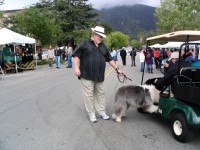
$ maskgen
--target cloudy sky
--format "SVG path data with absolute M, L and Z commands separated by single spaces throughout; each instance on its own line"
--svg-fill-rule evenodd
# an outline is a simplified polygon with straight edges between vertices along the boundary
M 151 6 L 156 7 L 160 6 L 160 0 L 89 0 L 89 1 L 93 6 L 93 7 L 97 9 L 113 7 L 113 6 L 128 5 L 132 5 L 136 3 L 144 4 L 147 5 Z M 32 4 L 39 2 L 40 0 L 8 0 L 4 0 L 4 5 L 0 6 L 0 9 L 2 10 L 6 10 L 21 9 L 30 6 Z

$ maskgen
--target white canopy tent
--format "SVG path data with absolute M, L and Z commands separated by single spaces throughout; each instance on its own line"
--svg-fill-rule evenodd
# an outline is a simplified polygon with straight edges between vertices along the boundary
M 6 28 L 2 28 L 1 30 L 0 28 L 0 45 L 5 44 L 14 44 L 12 43 L 19 44 L 25 44 L 23 43 L 31 44 L 35 44 L 36 42 L 36 40 L 34 39 L 20 34 L 12 31 Z
M 14 44 L 14 53 L 15 51 L 15 45 L 22 44 L 36 44 L 36 41 L 35 39 L 28 37 L 12 31 L 6 28 L 2 28 L 1 30 L 0 28 L 0 45 L 9 44 Z M 15 56 L 15 61 L 16 71 L 17 73 L 17 69 L 16 54 Z M 36 69 L 37 67 L 37 58 L 36 60 Z M 35 46 L 35 54 L 36 52 L 36 45 Z
M 181 44 L 185 43 L 183 42 L 169 42 L 167 43 L 161 46 L 163 46 L 163 48 L 180 48 Z
M 163 46 L 162 45 L 157 43 L 158 44 L 155 44 L 148 47 L 155 48 L 162 48 Z

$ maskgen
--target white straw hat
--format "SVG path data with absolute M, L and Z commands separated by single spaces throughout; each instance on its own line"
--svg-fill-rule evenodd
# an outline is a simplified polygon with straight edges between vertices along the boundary
M 106 36 L 104 32 L 104 28 L 100 26 L 96 26 L 95 28 L 91 28 L 92 31 L 101 36 L 104 38 L 106 38 Z

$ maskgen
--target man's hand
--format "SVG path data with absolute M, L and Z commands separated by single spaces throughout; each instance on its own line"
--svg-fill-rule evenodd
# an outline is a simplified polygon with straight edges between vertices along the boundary
M 78 77 L 82 76 L 81 75 L 80 69 L 78 68 L 79 69 L 74 69 L 75 75 Z
M 121 76 L 123 75 L 123 72 L 118 68 L 114 69 L 117 71 L 115 72 Z
M 79 67 L 79 61 L 80 61 L 78 57 L 74 57 L 74 72 L 77 77 L 80 78 L 81 74 Z

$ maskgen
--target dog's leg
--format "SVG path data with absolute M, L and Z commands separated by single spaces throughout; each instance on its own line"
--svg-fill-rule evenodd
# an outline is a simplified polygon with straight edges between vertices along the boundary
M 148 107 L 145 111 L 151 113 L 157 112 L 158 110 L 158 106 L 154 105 L 152 105 Z
M 126 107 L 121 106 L 123 107 L 119 107 L 112 116 L 112 117 L 116 122 L 120 123 L 122 121 L 122 117 L 125 116 L 126 108 L 128 107 L 124 106 Z
M 119 122 L 123 121 L 122 120 L 122 117 L 125 117 L 126 115 L 126 111 L 129 107 L 129 105 L 125 104 L 123 105 L 122 106 L 120 110 L 117 114 L 116 120 L 114 121 Z
M 121 117 L 117 116 L 115 113 L 112 115 L 112 119 L 116 121 L 117 122 L 121 122 Z
M 117 117 L 115 113 L 112 115 L 112 119 L 115 120 Z
M 117 116 L 115 120 L 116 122 L 121 123 L 122 119 L 121 121 L 121 117 Z

